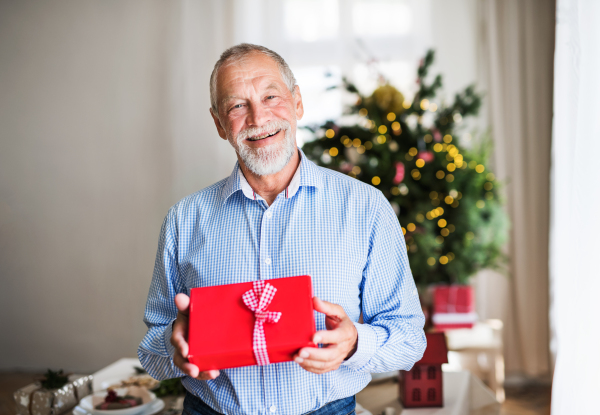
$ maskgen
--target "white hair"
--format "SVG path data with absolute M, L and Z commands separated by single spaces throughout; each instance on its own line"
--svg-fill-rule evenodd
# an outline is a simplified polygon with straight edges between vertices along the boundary
M 210 78 L 210 95 L 211 107 L 214 114 L 218 117 L 217 90 L 217 76 L 220 68 L 230 64 L 243 62 L 243 60 L 253 53 L 261 53 L 271 58 L 277 63 L 281 77 L 293 96 L 295 95 L 296 80 L 289 66 L 281 56 L 275 52 L 263 46 L 245 43 L 241 43 L 224 51 L 215 65 Z

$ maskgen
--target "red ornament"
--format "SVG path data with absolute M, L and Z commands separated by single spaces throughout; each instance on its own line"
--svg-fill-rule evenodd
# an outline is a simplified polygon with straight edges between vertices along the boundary
M 403 181 L 405 174 L 405 167 L 403 163 L 401 162 L 396 162 L 395 165 L 396 169 L 396 173 L 394 179 L 393 178 L 393 183 L 397 185 Z
M 417 158 L 423 159 L 425 163 L 428 163 L 434 160 L 434 156 L 433 152 L 426 150 L 425 151 L 421 151 L 417 154 Z

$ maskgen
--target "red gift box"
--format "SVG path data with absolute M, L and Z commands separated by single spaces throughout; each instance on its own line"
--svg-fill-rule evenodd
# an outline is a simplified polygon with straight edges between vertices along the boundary
M 447 286 L 437 286 L 433 288 L 433 302 L 434 308 L 432 317 L 432 321 L 436 329 L 441 330 L 459 328 L 471 328 L 478 318 L 475 309 L 474 292 L 472 286 L 462 285 L 451 285 Z
M 261 340 L 255 331 L 256 320 L 267 319 L 262 323 L 268 363 L 291 361 L 293 356 L 302 347 L 315 347 L 312 338 L 315 332 L 315 326 L 312 297 L 312 286 L 310 276 L 292 277 L 199 288 L 192 288 L 190 298 L 189 333 L 189 361 L 199 367 L 200 371 L 239 367 L 259 364 L 260 357 L 265 355 L 265 344 L 255 346 L 254 342 Z M 246 302 L 255 300 L 259 303 L 262 295 L 264 304 L 268 302 L 267 296 L 272 299 L 268 305 L 255 313 L 245 302 L 243 297 L 246 296 Z M 255 349 L 262 350 L 263 354 L 255 355 Z M 260 364 L 266 364 L 264 357 Z

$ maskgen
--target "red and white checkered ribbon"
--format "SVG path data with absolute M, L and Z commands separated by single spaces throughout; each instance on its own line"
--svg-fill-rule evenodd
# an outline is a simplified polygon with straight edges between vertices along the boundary
M 265 323 L 277 323 L 281 316 L 282 312 L 276 312 L 266 311 L 275 294 L 277 289 L 264 281 L 254 281 L 253 285 L 253 289 L 248 291 L 243 294 L 243 301 L 248 308 L 254 312 L 255 316 L 255 322 L 253 336 L 253 351 L 258 365 L 266 365 L 270 363 L 268 356 L 263 324 Z

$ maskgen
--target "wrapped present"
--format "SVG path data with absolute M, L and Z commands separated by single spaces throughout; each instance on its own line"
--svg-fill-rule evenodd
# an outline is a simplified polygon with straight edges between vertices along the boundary
M 478 317 L 475 311 L 475 304 L 473 287 L 465 285 L 440 285 L 433 288 L 433 310 L 432 321 L 436 329 L 441 330 L 460 328 L 471 328 L 476 321 Z
M 65 412 L 75 407 L 80 399 L 92 393 L 92 376 L 71 375 L 66 378 L 66 383 L 60 387 L 52 388 L 45 388 L 41 382 L 36 382 L 26 386 L 18 390 L 14 393 L 14 398 L 17 405 L 18 415 L 57 415 Z
M 310 276 L 292 277 L 192 289 L 190 299 L 189 338 L 189 361 L 198 366 L 201 371 L 291 361 L 294 354 L 302 347 L 315 347 L 311 340 L 315 330 L 312 296 L 312 288 Z

